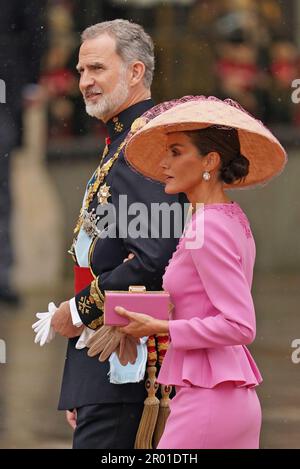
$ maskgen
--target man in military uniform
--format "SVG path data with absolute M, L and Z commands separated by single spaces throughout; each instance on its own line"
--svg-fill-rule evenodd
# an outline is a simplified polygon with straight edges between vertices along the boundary
M 105 290 L 128 290 L 129 285 L 144 285 L 149 290 L 160 290 L 165 267 L 179 240 L 174 236 L 168 239 L 134 237 L 118 222 L 121 209 L 120 196 L 126 196 L 128 207 L 137 202 L 142 203 L 150 210 L 152 203 L 178 203 L 178 196 L 165 195 L 163 186 L 146 179 L 131 169 L 125 161 L 123 152 L 124 140 L 131 128 L 138 124 L 136 120 L 153 106 L 150 90 L 154 68 L 153 44 L 151 39 L 139 25 L 123 20 L 114 20 L 89 27 L 83 32 L 77 68 L 80 74 L 80 89 L 84 98 L 87 112 L 105 123 L 109 136 L 100 164 L 88 184 L 75 233 L 72 253 L 75 260 L 76 294 L 74 298 L 61 304 L 51 321 L 55 331 L 69 339 L 59 405 L 59 409 L 69 410 L 69 417 L 73 418 L 74 430 L 73 448 L 132 448 L 142 411 L 145 394 L 144 381 L 121 384 L 111 384 L 109 377 L 109 361 L 99 362 L 98 357 L 91 358 L 87 354 L 88 348 L 74 348 L 84 325 L 93 331 L 103 325 L 103 305 Z M 116 208 L 116 221 L 106 226 L 106 237 L 99 232 L 99 212 L 108 202 Z M 109 236 L 113 230 L 117 236 Z M 133 218 L 128 215 L 128 223 Z M 127 262 L 122 262 L 131 255 Z

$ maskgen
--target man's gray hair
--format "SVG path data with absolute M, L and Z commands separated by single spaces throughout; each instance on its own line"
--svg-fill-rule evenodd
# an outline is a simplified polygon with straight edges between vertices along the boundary
M 98 23 L 87 28 L 82 32 L 81 37 L 82 42 L 89 39 L 93 39 L 103 34 L 107 34 L 116 40 L 116 52 L 127 65 L 137 60 L 143 62 L 145 66 L 144 84 L 146 88 L 150 88 L 152 82 L 155 65 L 154 52 L 154 46 L 151 38 L 140 25 L 121 19 L 114 20 Z

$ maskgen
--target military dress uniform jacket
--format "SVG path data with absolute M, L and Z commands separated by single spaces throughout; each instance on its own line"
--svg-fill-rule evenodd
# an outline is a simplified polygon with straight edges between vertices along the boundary
M 82 249 L 78 249 L 80 236 L 88 236 L 84 232 L 79 233 L 77 243 L 75 241 L 75 252 L 78 265 L 82 267 L 90 267 L 95 277 L 93 282 L 75 296 L 77 310 L 83 323 L 93 329 L 101 325 L 103 312 L 103 296 L 105 290 L 127 290 L 130 285 L 145 285 L 148 290 L 160 290 L 162 286 L 162 277 L 166 266 L 178 242 L 178 235 L 171 231 L 171 237 L 135 237 L 126 229 L 140 212 L 135 203 L 143 203 L 150 215 L 152 203 L 172 203 L 180 201 L 182 205 L 186 202 L 185 196 L 181 195 L 172 196 L 165 194 L 163 185 L 145 178 L 136 172 L 127 164 L 122 150 L 107 175 L 104 182 L 108 188 L 106 195 L 107 201 L 115 206 L 116 220 L 107 222 L 104 232 L 92 237 L 89 245 Z M 75 348 L 78 337 L 69 340 L 64 370 L 59 409 L 71 409 L 91 404 L 142 402 L 146 396 L 144 383 L 113 384 L 109 383 L 109 362 L 100 363 L 97 357 L 88 357 L 86 348 L 79 350 Z M 105 164 L 115 153 L 130 129 L 133 121 L 153 106 L 152 100 L 146 100 L 130 107 L 108 122 L 107 127 L 110 138 L 109 150 L 103 162 Z M 88 208 L 88 212 L 97 213 L 99 208 L 105 207 L 105 202 L 96 194 Z M 151 231 L 149 218 L 145 215 L 139 219 L 141 230 Z M 128 214 L 120 202 L 120 195 L 130 208 Z M 122 262 L 132 252 L 135 256 L 132 261 Z M 128 217 L 127 222 L 120 222 L 121 217 Z

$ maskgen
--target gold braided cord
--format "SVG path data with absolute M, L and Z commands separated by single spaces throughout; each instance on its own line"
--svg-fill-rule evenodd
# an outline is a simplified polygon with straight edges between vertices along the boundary
M 90 185 L 82 207 L 81 208 L 78 220 L 75 227 L 74 232 L 75 237 L 70 251 L 72 253 L 74 250 L 74 245 L 76 240 L 76 236 L 79 232 L 83 222 L 83 214 L 88 208 L 99 188 L 105 179 L 113 165 L 118 158 L 120 153 L 126 143 L 125 139 L 119 146 L 113 156 L 103 165 L 103 161 L 108 152 L 108 146 L 106 145 L 102 155 L 101 161 L 97 169 L 94 174 L 96 177 L 94 182 Z
M 90 295 L 94 301 L 96 305 L 97 308 L 101 311 L 103 311 L 104 305 L 104 298 L 101 292 L 101 297 L 100 294 L 99 290 L 97 287 L 97 279 L 96 279 L 92 281 L 90 289 Z
M 94 171 L 93 177 L 96 176 L 94 182 L 90 185 L 86 196 L 82 208 L 81 206 L 79 217 L 77 221 L 76 225 L 74 229 L 74 235 L 78 234 L 82 224 L 82 218 L 84 210 L 87 210 L 92 200 L 98 189 L 101 182 L 99 182 L 99 170 L 101 167 L 104 159 L 108 152 L 108 145 L 105 145 L 99 165 L 95 172 Z
M 167 333 L 160 333 L 156 335 L 157 346 L 158 356 L 158 362 L 161 367 L 164 359 L 166 353 L 169 346 L 169 334 Z
M 88 325 L 89 328 L 94 329 L 94 330 L 103 325 L 103 316 L 102 316 L 98 318 L 97 318 L 90 323 Z
M 104 302 L 105 298 L 99 287 L 100 277 L 98 276 L 95 282 L 95 285 L 96 291 L 99 296 L 101 301 Z
M 155 366 L 157 362 L 158 357 L 157 352 L 155 337 L 153 334 L 151 337 L 150 335 L 147 341 L 147 343 L 148 359 L 147 357 L 148 366 Z

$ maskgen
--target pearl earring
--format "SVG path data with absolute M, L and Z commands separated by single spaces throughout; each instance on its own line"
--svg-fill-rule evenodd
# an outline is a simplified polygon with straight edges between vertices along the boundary
M 211 177 L 210 173 L 208 171 L 204 171 L 202 177 L 205 181 L 209 181 Z

